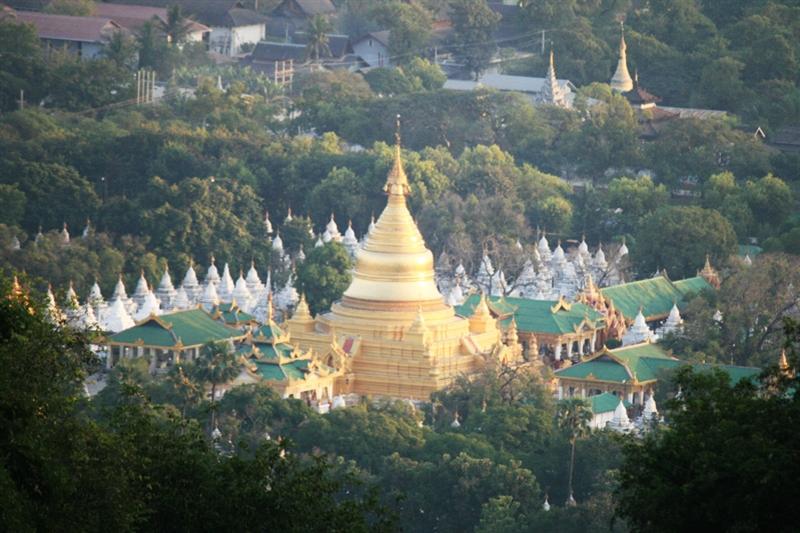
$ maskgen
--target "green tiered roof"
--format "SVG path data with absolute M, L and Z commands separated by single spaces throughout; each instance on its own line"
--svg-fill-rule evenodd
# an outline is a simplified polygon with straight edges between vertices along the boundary
M 683 365 L 690 365 L 695 369 L 699 371 L 709 370 L 715 368 L 725 371 L 733 382 L 753 378 L 760 373 L 760 368 L 724 365 L 696 364 L 680 360 L 672 356 L 657 344 L 646 343 L 603 351 L 590 360 L 556 371 L 556 377 L 586 380 L 596 379 L 596 380 L 623 384 L 636 382 L 641 383 L 658 380 L 660 372 L 673 369 Z
M 257 321 L 256 320 L 255 316 L 243 311 L 234 303 L 225 303 L 215 306 L 212 310 L 212 315 L 216 316 L 219 312 L 219 318 L 226 324 L 237 324 Z
M 500 320 L 504 328 L 510 324 L 512 316 L 516 322 L 517 329 L 522 332 L 552 333 L 556 335 L 575 332 L 580 326 L 585 318 L 597 328 L 601 328 L 604 324 L 604 317 L 598 312 L 585 304 L 577 303 L 569 303 L 569 309 L 561 308 L 554 312 L 553 308 L 560 302 L 554 301 L 533 300 L 511 297 L 491 297 L 486 300 L 489 308 Z M 463 304 L 455 308 L 456 313 L 465 317 L 471 316 L 480 299 L 480 295 L 471 295 Z
M 626 319 L 633 320 L 641 307 L 646 320 L 657 320 L 667 317 L 673 305 L 677 303 L 678 307 L 682 308 L 688 295 L 693 294 L 712 287 L 704 278 L 698 276 L 673 282 L 661 275 L 656 277 L 608 287 L 600 289 L 601 293 L 612 301 L 616 309 L 622 312 Z
M 597 414 L 615 411 L 616 407 L 619 404 L 620 398 L 609 392 L 605 392 L 597 395 L 592 396 L 588 399 L 590 402 L 590 407 L 593 414 Z M 630 403 L 624 400 L 623 399 L 623 404 L 626 408 L 630 407 Z
M 204 311 L 200 309 L 192 309 L 148 318 L 131 328 L 112 335 L 109 340 L 113 343 L 128 344 L 136 344 L 141 343 L 147 346 L 154 346 L 166 348 L 173 348 L 180 343 L 184 346 L 194 346 L 243 336 L 241 332 L 219 323 Z

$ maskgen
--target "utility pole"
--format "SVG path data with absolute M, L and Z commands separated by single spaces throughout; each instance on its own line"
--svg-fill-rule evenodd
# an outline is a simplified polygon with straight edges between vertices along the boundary
M 544 56 L 545 54 L 545 36 L 546 30 L 542 30 L 541 33 L 541 55 Z

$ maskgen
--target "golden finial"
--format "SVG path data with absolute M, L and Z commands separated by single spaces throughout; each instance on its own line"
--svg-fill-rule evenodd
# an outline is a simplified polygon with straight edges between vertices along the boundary
M 405 196 L 410 193 L 410 189 L 407 177 L 402 165 L 401 150 L 400 123 L 400 114 L 397 115 L 395 142 L 395 149 L 393 165 L 388 175 L 386 183 L 384 187 L 384 192 L 391 196 Z

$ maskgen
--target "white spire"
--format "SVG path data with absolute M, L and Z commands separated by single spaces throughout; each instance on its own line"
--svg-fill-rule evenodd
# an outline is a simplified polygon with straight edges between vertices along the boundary
M 515 242 L 515 247 L 519 250 L 523 250 L 523 246 L 519 239 L 518 238 Z
M 273 233 L 273 227 L 269 217 L 269 213 L 268 209 L 265 213 L 264 221 L 265 229 L 266 233 L 269 235 Z
M 190 308 L 191 304 L 184 288 L 180 287 L 181 288 L 177 289 L 175 297 L 172 302 L 172 308 L 175 310 L 185 310 Z
M 67 223 L 65 222 L 64 221 L 61 233 L 61 238 L 62 244 L 66 245 L 70 243 L 70 236 L 69 232 L 67 228 Z
M 99 285 L 95 279 L 88 296 L 86 300 L 93 303 L 91 304 L 95 307 L 105 302 Z
M 217 289 L 219 300 L 223 303 L 231 303 L 232 295 L 235 285 L 231 275 L 228 263 L 226 262 L 224 266 L 222 275 Z
M 291 208 L 290 206 L 287 210 L 287 214 L 284 220 L 284 224 L 291 222 L 293 219 L 293 217 Z
M 622 22 L 620 22 L 620 30 L 621 32 L 619 50 L 619 58 L 615 73 L 610 81 L 610 85 L 613 90 L 624 93 L 632 90 L 634 86 L 633 81 L 629 73 L 627 64 L 626 45 L 624 37 L 624 26 Z
M 213 254 L 211 257 L 211 263 L 206 273 L 205 284 L 211 284 L 218 285 L 220 282 L 220 277 L 215 262 L 215 258 Z
M 123 303 L 127 302 L 128 298 L 123 280 L 121 274 L 120 274 L 117 282 L 112 296 L 112 300 L 116 300 L 119 299 L 123 301 Z
M 149 287 L 144 275 L 144 271 L 142 270 L 134 293 L 132 296 L 133 301 L 136 303 L 137 307 L 141 307 L 144 303 L 147 295 L 150 291 Z
M 199 286 L 198 278 L 191 262 L 182 281 L 182 286 L 187 289 L 194 288 Z
M 460 281 L 456 281 L 455 285 L 453 287 L 448 294 L 447 300 L 447 304 L 454 307 L 460 305 L 464 302 L 464 296 L 463 292 L 461 288 Z
M 275 296 L 275 305 L 284 312 L 292 310 L 299 300 L 299 296 L 293 285 L 293 274 L 290 273 L 284 286 Z
M 233 298 L 241 309 L 247 312 L 251 311 L 252 303 L 252 296 L 247 286 L 247 283 L 240 271 L 240 275 L 236 282 L 235 287 L 232 294 Z
M 537 245 L 537 250 L 540 257 L 541 261 L 545 263 L 549 263 L 552 255 L 551 251 L 549 247 L 549 243 L 544 232 L 543 232 L 541 237 Z
M 542 509 L 546 512 L 550 511 L 551 507 L 548 500 L 548 497 L 546 496 L 543 504 Z
M 15 234 L 12 238 L 9 248 L 12 251 L 17 251 L 21 249 L 21 244 L 17 236 Z
M 76 309 L 80 306 L 79 301 L 76 293 L 74 289 L 72 281 L 70 281 L 69 286 L 66 292 L 65 297 L 65 303 L 68 308 Z
M 745 266 L 751 266 L 752 264 L 752 260 L 749 255 L 750 254 L 746 254 L 744 258 L 743 257 L 743 262 Z
M 626 332 L 622 339 L 623 346 L 625 346 L 647 342 L 654 342 L 656 337 L 647 325 L 646 321 L 641 308 L 640 308 L 635 318 L 632 326 Z
M 630 430 L 632 426 L 622 399 L 620 399 L 612 417 L 612 420 L 608 422 L 609 427 L 614 430 L 620 432 L 626 432 Z
M 89 237 L 91 230 L 91 226 L 90 219 L 86 219 L 86 224 L 82 232 L 82 238 L 85 239 Z
M 352 223 L 353 222 L 349 221 L 342 243 L 348 251 L 353 258 L 359 245 L 358 240 L 352 227 Z
M 338 226 L 335 221 L 333 212 L 331 214 L 330 219 L 326 227 L 326 232 L 329 236 L 328 240 L 332 240 L 336 242 L 341 242 L 342 237 L 339 231 Z
M 649 420 L 658 415 L 658 412 L 655 400 L 652 392 L 648 397 L 645 403 L 643 411 L 643 416 L 645 420 Z
M 256 269 L 254 261 L 251 261 L 251 266 L 247 274 L 246 281 L 247 287 L 251 294 L 255 295 L 261 292 L 264 288 L 264 287 Z
M 217 293 L 216 288 L 213 283 L 208 283 L 205 288 L 203 293 L 200 299 L 200 304 L 206 311 L 210 312 L 215 306 L 219 304 L 219 298 Z
M 324 240 L 323 242 L 322 234 L 320 234 L 317 238 L 317 239 L 314 246 L 316 248 L 320 247 L 324 245 Z
M 370 223 L 368 227 L 368 234 L 371 233 L 375 226 L 375 221 L 374 214 L 373 216 L 372 214 Z
M 296 258 L 298 262 L 303 262 L 306 258 L 302 244 L 300 244 L 298 252 L 296 256 Z
M 122 299 L 116 297 L 110 305 L 101 321 L 100 326 L 103 331 L 114 333 L 133 327 L 135 323 L 126 309 Z
M 625 241 L 624 237 L 621 245 L 618 251 L 617 257 L 620 258 L 625 256 L 629 254 L 629 252 L 628 248 L 626 244 L 626 239 Z
M 284 254 L 283 242 L 280 236 L 280 232 L 278 231 L 275 237 L 272 242 L 272 249 L 276 252 L 282 257 Z
M 492 288 L 492 279 L 495 273 L 495 271 L 490 258 L 484 251 L 477 273 L 475 277 L 475 281 L 483 293 L 490 293 Z
M 597 251 L 593 259 L 593 266 L 600 269 L 604 269 L 608 266 L 603 249 L 602 248 L 602 244 L 599 244 Z
M 173 301 L 177 294 L 171 279 L 168 265 L 165 265 L 165 270 L 158 287 L 156 291 L 156 295 L 161 304 L 164 309 L 169 309 L 173 307 Z
M 667 319 L 661 329 L 661 335 L 679 330 L 683 323 L 677 304 L 673 304 L 672 308 Z
M 134 315 L 134 318 L 137 322 L 146 318 L 152 314 L 157 315 L 161 314 L 160 303 L 152 291 L 148 291 L 143 302 Z

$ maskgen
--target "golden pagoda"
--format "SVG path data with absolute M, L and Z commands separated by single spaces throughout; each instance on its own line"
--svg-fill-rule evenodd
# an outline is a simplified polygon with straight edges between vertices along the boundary
M 406 205 L 406 197 L 410 192 L 408 180 L 402 165 L 398 133 L 393 164 L 383 190 L 388 196 L 387 205 L 357 253 L 352 282 L 340 301 L 335 302 L 328 313 L 320 313 L 314 320 L 303 306 L 287 324 L 294 342 L 327 356 L 326 363 L 345 372 L 337 381 L 337 394 L 355 393 L 359 395 L 427 399 L 430 393 L 451 384 L 459 375 L 475 373 L 489 357 L 509 360 L 509 350 L 501 341 L 501 333 L 485 305 L 477 308 L 474 316 L 468 319 L 456 316 L 453 307 L 446 304 L 434 281 L 434 261 Z

